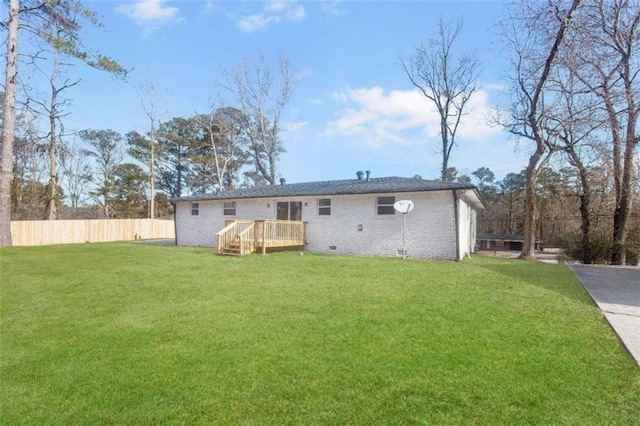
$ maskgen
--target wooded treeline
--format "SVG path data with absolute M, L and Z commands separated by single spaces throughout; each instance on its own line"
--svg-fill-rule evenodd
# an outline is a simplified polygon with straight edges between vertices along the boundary
M 569 257 L 584 261 L 583 235 L 582 231 L 583 219 L 580 213 L 581 198 L 583 193 L 582 184 L 578 171 L 559 159 L 555 163 L 542 169 L 536 183 L 536 204 L 540 210 L 535 232 L 536 238 L 542 241 L 543 246 L 564 248 Z M 451 181 L 474 184 L 482 195 L 487 208 L 479 213 L 477 233 L 481 234 L 522 235 L 524 230 L 526 199 L 526 168 L 519 173 L 509 173 L 499 180 L 488 167 L 482 167 L 468 175 L 459 176 L 456 168 L 449 168 L 448 175 Z M 601 165 L 590 167 L 589 173 L 591 194 L 590 211 L 590 263 L 610 263 L 613 243 L 612 230 L 616 205 L 616 200 L 612 165 L 604 161 Z M 630 214 L 625 252 L 628 264 L 637 264 L 640 252 L 640 182 L 636 181 L 633 190 L 633 207 Z
M 263 170 L 257 166 L 256 156 L 263 161 L 270 156 L 253 143 L 248 131 L 250 118 L 234 107 L 221 107 L 208 114 L 197 114 L 189 118 L 177 117 L 160 123 L 154 133 L 155 216 L 160 217 L 171 214 L 170 198 L 248 186 L 275 183 L 268 166 Z M 68 143 L 62 142 L 59 147 L 59 175 L 56 200 L 57 210 L 67 218 L 82 217 L 129 218 L 148 217 L 150 185 L 149 171 L 151 136 L 134 131 L 122 135 L 111 129 L 99 130 L 88 129 L 78 132 Z M 15 143 L 14 176 L 11 190 L 12 216 L 14 220 L 42 219 L 46 217 L 47 197 L 46 177 L 48 173 L 48 145 L 25 124 L 21 114 Z

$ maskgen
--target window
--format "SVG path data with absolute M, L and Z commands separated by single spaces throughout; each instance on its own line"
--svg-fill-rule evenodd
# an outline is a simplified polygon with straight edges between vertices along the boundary
M 194 216 L 198 216 L 199 214 L 199 203 L 191 203 L 191 215 Z
M 327 216 L 331 215 L 331 199 L 318 199 L 318 215 L 323 216 Z
M 235 216 L 236 214 L 236 203 L 235 201 L 233 202 L 224 202 L 223 210 L 223 214 L 226 216 Z
M 385 196 L 381 197 L 377 197 L 377 215 L 394 215 L 395 213 L 394 205 L 395 201 L 395 196 Z

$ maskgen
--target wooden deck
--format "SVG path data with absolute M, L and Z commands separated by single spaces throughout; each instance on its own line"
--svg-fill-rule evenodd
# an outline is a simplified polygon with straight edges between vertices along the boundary
M 269 248 L 296 247 L 301 247 L 305 245 L 306 235 L 306 222 L 298 221 L 268 220 L 238 220 L 228 223 L 224 229 L 217 233 L 217 252 L 222 255 L 241 256 L 259 251 L 264 255 Z

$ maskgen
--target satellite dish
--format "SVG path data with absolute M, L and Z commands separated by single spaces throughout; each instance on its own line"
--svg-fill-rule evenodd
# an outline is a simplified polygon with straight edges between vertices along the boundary
M 403 249 L 402 247 L 403 259 L 407 258 L 406 257 L 406 214 L 412 211 L 414 207 L 414 203 L 410 200 L 400 200 L 394 203 L 394 209 L 398 212 L 403 214 L 402 235 L 402 240 Z
M 400 200 L 394 203 L 394 209 L 398 212 L 404 214 L 406 214 L 412 211 L 414 207 L 414 203 L 410 200 Z

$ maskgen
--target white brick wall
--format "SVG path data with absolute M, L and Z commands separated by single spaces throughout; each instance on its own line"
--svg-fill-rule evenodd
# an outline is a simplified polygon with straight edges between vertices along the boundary
M 191 216 L 191 203 L 178 203 L 176 209 L 177 245 L 214 247 L 216 243 L 216 233 L 224 227 L 225 219 L 276 219 L 276 201 L 301 201 L 303 205 L 302 220 L 307 221 L 307 251 L 314 252 L 357 254 L 383 256 L 396 256 L 402 248 L 402 214 L 377 216 L 376 201 L 378 196 L 395 196 L 396 200 L 411 199 L 416 207 L 407 216 L 406 248 L 409 257 L 441 259 L 456 259 L 456 252 L 453 195 L 451 191 L 426 192 L 396 194 L 340 195 L 313 197 L 270 198 L 236 200 L 236 216 L 223 216 L 223 201 L 199 201 L 199 216 Z M 331 216 L 321 216 L 317 214 L 317 198 L 331 198 Z M 461 210 L 466 210 L 467 205 L 460 201 Z M 468 224 L 465 234 L 469 238 L 470 232 Z M 465 242 L 466 252 L 469 243 Z

